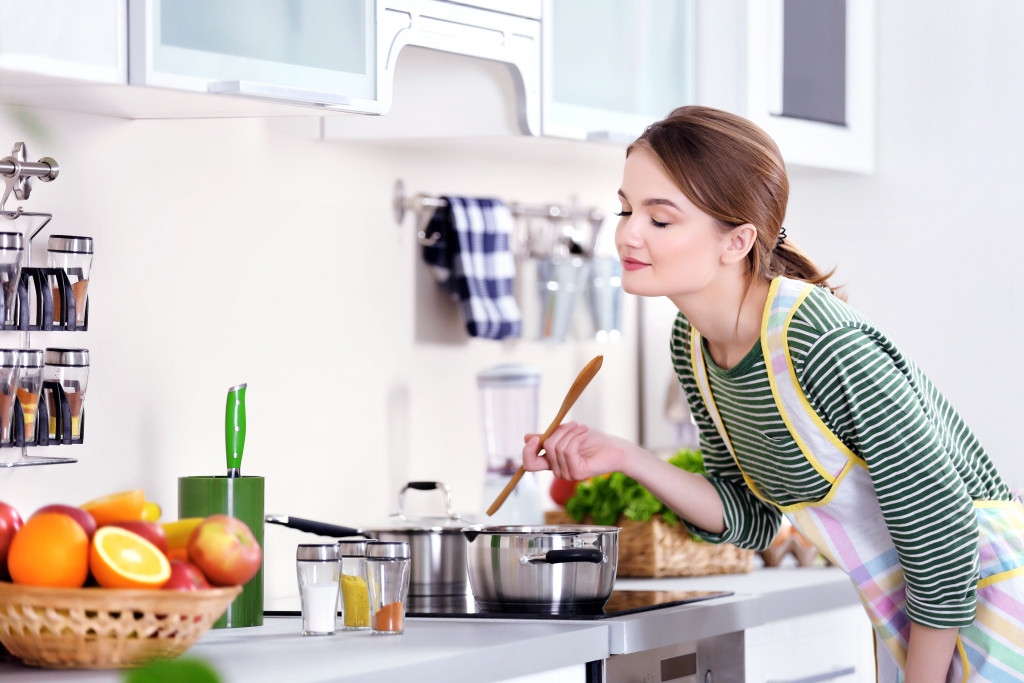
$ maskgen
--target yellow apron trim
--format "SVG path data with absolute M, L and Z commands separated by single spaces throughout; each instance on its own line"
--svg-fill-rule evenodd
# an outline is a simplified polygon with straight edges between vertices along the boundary
M 1016 500 L 1007 501 L 991 500 L 975 500 L 973 505 L 977 508 L 999 508 L 1024 509 L 1024 507 Z
M 964 670 L 964 674 L 962 678 L 962 683 L 967 683 L 970 672 L 970 667 L 960 635 L 958 633 L 956 643 L 956 652 L 959 656 Z
M 764 496 L 742 467 L 729 438 L 711 391 L 709 378 L 702 355 L 702 337 L 695 327 L 691 326 L 691 363 L 698 386 L 710 415 L 745 482 L 755 496 L 761 500 L 778 508 L 777 503 Z
M 824 497 L 816 501 L 803 502 L 785 506 L 775 505 L 783 512 L 792 512 L 811 507 L 820 507 L 830 503 L 838 492 L 838 487 L 856 463 L 852 459 L 844 467 L 831 484 L 829 491 Z
M 799 389 L 796 393 L 801 406 L 813 425 L 821 432 L 836 449 L 852 461 L 867 469 L 865 461 L 850 450 L 821 419 L 809 402 L 799 384 L 788 343 L 784 342 L 783 346 L 787 368 L 790 379 L 794 386 Z M 767 333 L 768 317 L 771 304 L 782 279 L 777 277 L 771 284 L 762 323 L 761 345 L 773 393 L 778 404 L 778 394 L 775 375 L 772 369 L 770 353 L 767 344 Z M 794 429 L 789 416 L 780 406 L 780 412 L 787 427 L 803 453 L 815 470 L 831 483 L 834 478 L 819 462 Z M 814 285 L 807 284 L 797 298 L 788 313 L 780 333 L 784 340 L 788 339 L 788 333 L 792 320 L 803 301 L 813 289 Z
M 1024 576 L 1024 567 L 1020 567 L 1013 569 L 1004 571 L 979 580 L 977 587 L 979 589 L 999 582 L 1008 579 L 1020 576 Z

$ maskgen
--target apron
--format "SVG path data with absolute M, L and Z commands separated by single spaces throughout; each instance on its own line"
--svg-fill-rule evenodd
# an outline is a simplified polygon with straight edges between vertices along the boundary
M 772 283 L 762 324 L 761 344 L 775 401 L 786 427 L 809 462 L 832 485 L 827 495 L 818 501 L 781 506 L 765 497 L 744 470 L 731 444 L 711 392 L 699 333 L 691 327 L 691 360 L 696 381 L 715 426 L 752 493 L 779 509 L 810 542 L 833 564 L 843 569 L 854 583 L 874 629 L 876 645 L 877 681 L 902 682 L 911 623 L 905 614 L 906 584 L 897 552 L 886 525 L 864 460 L 850 450 L 824 423 L 811 406 L 798 382 L 786 339 L 790 319 L 814 285 L 778 277 Z M 961 628 L 947 678 L 948 682 L 1024 681 L 1024 506 L 1018 501 L 975 501 L 979 532 L 979 574 L 976 617 L 971 625 Z

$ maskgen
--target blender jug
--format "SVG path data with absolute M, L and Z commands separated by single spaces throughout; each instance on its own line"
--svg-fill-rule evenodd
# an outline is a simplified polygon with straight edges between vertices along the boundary
M 540 373 L 538 369 L 520 364 L 503 364 L 480 372 L 477 376 L 481 410 L 486 464 L 484 504 L 488 503 L 500 493 L 520 465 L 524 434 L 537 432 Z M 533 473 L 527 472 L 501 508 L 488 520 L 488 524 L 543 524 L 543 513 L 539 489 Z

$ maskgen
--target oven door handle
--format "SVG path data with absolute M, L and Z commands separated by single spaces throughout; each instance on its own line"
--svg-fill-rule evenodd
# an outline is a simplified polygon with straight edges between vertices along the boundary
M 544 553 L 520 556 L 520 565 L 543 563 L 552 564 L 575 562 L 589 562 L 598 564 L 607 563 L 607 556 L 597 548 L 572 548 L 568 549 L 562 549 L 550 550 Z

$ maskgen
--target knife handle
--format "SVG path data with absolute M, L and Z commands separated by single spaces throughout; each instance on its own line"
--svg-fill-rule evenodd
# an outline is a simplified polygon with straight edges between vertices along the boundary
M 228 390 L 226 403 L 225 426 L 225 439 L 227 463 L 229 475 L 233 472 L 237 475 L 240 469 L 244 446 L 246 429 L 245 395 L 247 384 L 243 383 Z

